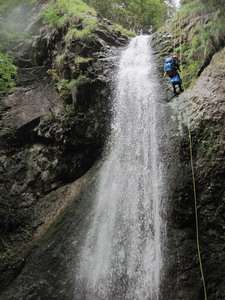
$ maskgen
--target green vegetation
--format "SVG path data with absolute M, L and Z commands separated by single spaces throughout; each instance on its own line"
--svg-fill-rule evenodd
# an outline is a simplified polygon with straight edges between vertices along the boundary
M 56 56 L 55 63 L 57 67 L 57 68 L 61 69 L 63 66 L 65 58 L 65 53 L 61 53 L 63 54 L 59 54 Z
M 49 3 L 42 16 L 44 22 L 50 26 L 58 28 L 68 26 L 67 32 L 64 36 L 66 47 L 70 45 L 71 41 L 78 40 L 91 40 L 93 37 L 94 31 L 100 26 L 97 18 L 97 14 L 94 8 L 92 8 L 86 3 L 81 0 L 56 0 Z M 56 56 L 54 69 L 49 70 L 48 74 L 52 77 L 55 82 L 58 91 L 60 95 L 66 102 L 70 102 L 72 96 L 75 92 L 79 85 L 81 85 L 86 82 L 87 78 L 83 75 L 82 76 L 84 66 L 92 61 L 93 59 L 88 57 L 78 56 L 75 57 L 74 62 L 73 79 L 69 80 L 63 78 L 63 74 L 61 74 L 65 61 L 67 58 L 65 51 Z M 102 26 L 108 26 L 109 31 L 119 32 L 124 35 L 133 36 L 134 34 L 121 26 L 116 24 L 110 24 Z
M 49 69 L 48 71 L 48 75 L 52 77 L 52 78 L 55 82 L 56 88 L 62 98 L 66 99 L 71 96 L 71 93 L 72 89 L 77 88 L 79 85 L 84 83 L 88 81 L 89 79 L 84 75 L 79 75 L 75 80 L 75 78 L 70 80 L 62 78 L 61 76 L 56 69 Z M 93 59 L 91 58 L 87 58 L 79 56 L 75 58 L 74 63 L 78 68 L 83 63 L 87 63 Z M 63 55 L 59 56 L 62 57 Z
M 165 19 L 166 13 L 166 8 L 165 1 L 161 0 L 109 0 L 104 1 L 100 0 L 85 0 L 88 4 L 96 8 L 97 11 L 103 16 L 119 24 L 128 29 L 133 30 L 133 29 L 138 30 L 145 28 L 148 29 L 150 26 L 159 27 Z
M 71 86 L 71 82 L 69 80 L 61 79 L 63 80 L 59 80 L 56 85 L 56 87 L 59 93 L 62 98 L 66 98 L 71 94 L 69 86 Z
M 90 38 L 93 32 L 97 26 L 97 19 L 95 10 L 87 5 L 87 4 L 80 0 L 57 0 L 50 3 L 46 10 L 45 10 L 43 14 L 43 18 L 44 22 L 51 26 L 60 28 L 67 24 L 71 24 L 64 40 L 68 43 L 73 39 L 83 39 L 85 40 Z
M 0 52 L 0 94 L 3 94 L 7 92 L 13 87 L 15 86 L 16 67 L 15 66 L 13 63 L 11 58 L 7 55 Z
M 201 0 L 201 2 L 206 6 L 204 7 L 208 7 L 208 9 L 212 9 L 214 10 L 216 9 L 220 9 L 222 14 L 225 14 L 224 7 L 224 0 Z
M 78 88 L 79 86 L 89 82 L 90 79 L 83 75 L 81 75 L 76 79 L 69 80 L 61 79 L 63 80 L 58 80 L 56 84 L 56 87 L 60 95 L 64 100 L 66 102 L 68 102 L 72 96 Z
M 206 12 L 207 11 L 205 5 L 200 1 L 196 0 L 193 0 L 189 1 L 183 5 L 182 4 L 181 8 L 178 13 L 175 17 L 176 18 L 181 17 L 187 17 L 189 15 L 191 17 L 197 16 Z
M 113 24 L 112 26 L 111 24 L 111 29 L 117 33 L 119 33 L 125 36 L 132 37 L 136 36 L 135 35 L 135 33 L 134 32 L 129 30 L 125 28 L 121 25 L 117 24 Z
M 174 44 L 177 45 L 173 51 L 180 54 L 182 59 L 182 75 L 185 87 L 188 87 L 197 77 L 201 71 L 214 54 L 223 44 L 225 37 L 225 26 L 224 17 L 219 9 L 219 6 L 211 7 L 208 2 L 212 2 L 214 1 L 195 0 L 193 1 L 189 1 L 183 4 L 183 5 L 172 21 L 170 26 L 170 30 L 174 38 Z
M 107 7 L 110 8 L 111 6 L 106 2 L 101 1 L 101 4 L 93 2 L 95 1 L 86 1 L 86 3 L 81 0 L 55 0 L 57 1 L 51 2 L 43 14 L 43 18 L 44 22 L 51 26 L 60 28 L 66 24 L 70 24 L 68 31 L 66 35 L 65 40 L 68 44 L 72 40 L 76 39 L 80 39 L 87 40 L 92 38 L 92 35 L 98 25 L 97 14 L 95 8 L 96 8 L 98 12 L 102 13 L 102 7 L 107 3 Z M 111 25 L 109 25 L 109 29 L 116 32 L 119 32 L 124 35 L 132 37 L 134 34 L 133 32 L 125 28 L 119 24 L 114 23 Z M 120 21 L 115 17 L 113 21 Z M 118 13 L 120 9 L 118 8 L 116 12 L 114 13 Z M 121 16 L 122 20 L 124 18 Z
M 94 59 L 93 58 L 78 56 L 77 56 L 74 61 L 75 65 L 85 64 L 90 62 Z
M 68 31 L 65 37 L 65 41 L 68 43 L 72 40 L 80 39 L 83 40 L 87 40 L 92 38 L 92 34 L 94 30 L 97 26 L 97 21 L 94 26 L 84 26 L 82 30 L 80 30 L 74 27 L 71 27 Z
M 77 22 L 78 23 L 89 17 L 96 17 L 96 13 L 94 9 L 89 7 L 89 6 L 82 1 L 80 0 L 55 0 L 57 1 L 52 1 L 43 14 L 43 20 L 48 24 L 53 26 L 60 27 L 64 25 L 72 20 Z

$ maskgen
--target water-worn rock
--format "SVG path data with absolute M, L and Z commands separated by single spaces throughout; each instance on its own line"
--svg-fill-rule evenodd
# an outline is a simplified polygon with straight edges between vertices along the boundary
M 91 38 L 86 40 L 75 39 L 65 42 L 65 36 L 69 30 L 68 25 L 60 29 L 43 26 L 38 18 L 34 18 L 35 12 L 32 16 L 32 28 L 35 32 L 33 39 L 17 46 L 17 50 L 14 54 L 18 69 L 17 86 L 11 94 L 1 99 L 0 108 L 0 191 L 1 195 L 0 204 L 0 293 L 10 285 L 23 270 L 35 244 L 46 235 L 75 198 L 67 190 L 73 187 L 73 182 L 85 174 L 100 156 L 107 134 L 110 116 L 110 84 L 111 72 L 114 67 L 113 60 L 107 58 L 114 52 L 114 46 L 121 46 L 128 42 L 126 38 L 110 30 L 105 22 L 99 25 L 99 30 L 92 34 Z M 15 299 L 50 299 L 44 282 L 38 281 L 29 284 L 31 291 L 22 291 L 14 295 Z M 56 272 L 52 266 L 47 272 Z M 41 7 L 37 10 L 39 16 Z M 47 283 L 51 289 L 51 282 Z M 41 291 L 34 294 L 34 290 Z
M 209 299 L 216 299 L 221 300 L 225 298 L 225 276 L 224 233 L 225 193 L 224 181 L 225 171 L 225 134 L 224 130 L 225 122 L 225 49 L 214 55 L 210 65 L 202 74 L 191 91 L 189 98 L 192 104 L 191 109 L 191 127 L 193 138 L 193 148 L 196 176 L 199 215 L 200 233 L 200 242 L 203 259 L 204 270 L 208 289 Z
M 83 229 L 87 226 L 83 226 L 83 222 L 89 213 L 91 205 L 90 201 L 93 195 L 93 191 L 88 187 L 93 185 L 96 175 L 96 166 L 93 169 L 75 182 L 66 185 L 56 190 L 51 192 L 39 202 L 37 211 L 40 222 L 33 238 L 32 244 L 25 248 L 17 248 L 17 253 L 22 255 L 26 254 L 26 259 L 21 262 L 19 273 L 12 281 L 8 288 L 1 294 L 1 299 L 8 300 L 48 299 L 49 300 L 69 300 L 73 299 L 74 278 L 74 259 L 78 243 L 81 242 L 84 235 Z M 32 245 L 32 250 L 27 253 L 23 253 L 28 250 Z
M 199 219 L 199 233 L 200 247 L 203 263 L 204 274 L 207 286 L 209 300 L 221 300 L 225 298 L 225 273 L 224 236 L 225 190 L 224 186 L 225 164 L 225 136 L 224 131 L 225 121 L 225 48 L 214 55 L 210 64 L 202 73 L 193 86 L 180 96 L 171 100 L 170 104 L 177 116 L 177 124 L 173 131 L 174 150 L 177 154 L 176 161 L 176 168 L 170 169 L 172 178 L 171 184 L 172 192 L 168 214 L 168 247 L 165 262 L 165 280 L 162 285 L 163 289 L 162 299 L 191 300 L 204 299 L 197 251 L 196 234 L 195 211 L 192 176 L 190 164 L 190 143 L 188 135 L 188 126 L 190 126 L 192 137 L 192 146 L 197 194 L 197 204 Z

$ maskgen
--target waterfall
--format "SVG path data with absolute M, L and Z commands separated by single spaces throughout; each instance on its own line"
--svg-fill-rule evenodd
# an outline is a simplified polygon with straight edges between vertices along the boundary
M 172 0 L 172 4 L 176 7 L 179 8 L 180 6 L 180 0 Z
M 160 87 L 157 78 L 157 72 L 148 36 L 140 36 L 131 40 L 130 44 L 122 53 L 116 77 L 114 100 L 113 104 L 115 113 L 112 124 L 112 131 L 104 163 L 99 173 L 93 216 L 85 241 L 80 250 L 79 265 L 76 276 L 74 300 L 93 300 L 97 299 L 104 300 L 114 299 L 133 300 L 158 300 L 159 296 L 162 261 L 163 226 L 162 217 L 162 189 L 163 183 L 158 140 L 159 122 L 159 91 Z

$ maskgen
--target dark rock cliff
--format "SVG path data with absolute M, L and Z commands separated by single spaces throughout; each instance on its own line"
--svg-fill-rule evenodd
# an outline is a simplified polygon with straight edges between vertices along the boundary
M 116 51 L 116 47 L 126 45 L 127 38 L 109 28 L 107 21 L 99 21 L 98 27 L 89 40 L 73 39 L 65 41 L 66 34 L 69 29 L 68 24 L 60 29 L 52 28 L 42 25 L 35 10 L 31 13 L 33 37 L 18 45 L 12 50 L 18 69 L 17 86 L 11 94 L 2 98 L 0 104 L 0 195 L 0 293 L 9 286 L 22 271 L 34 248 L 46 235 L 74 201 L 79 193 L 82 180 L 74 182 L 87 172 L 100 156 L 106 139 L 110 116 L 110 93 L 111 71 L 115 67 L 112 56 Z M 24 290 L 24 294 L 15 294 L 16 299 L 39 299 L 39 296 L 32 296 Z M 38 15 L 42 7 L 38 6 Z M 62 299 L 57 295 L 55 299 Z M 37 285 L 41 286 L 40 281 Z
M 68 24 L 60 29 L 50 28 L 42 25 L 38 17 L 41 5 L 32 12 L 32 22 L 27 21 L 34 37 L 15 47 L 13 53 L 18 69 L 17 87 L 11 94 L 0 99 L 0 237 L 0 299 L 5 300 L 53 299 L 62 300 L 71 300 L 73 296 L 73 274 L 71 266 L 78 242 L 74 236 L 79 237 L 83 234 L 79 225 L 91 206 L 87 195 L 92 193 L 89 183 L 94 181 L 97 166 L 88 171 L 100 157 L 106 139 L 110 116 L 110 82 L 114 66 L 113 57 L 116 51 L 116 47 L 125 45 L 128 39 L 109 29 L 107 21 L 101 21 L 92 38 L 87 40 L 77 39 L 65 41 L 65 37 L 68 31 Z M 200 245 L 209 300 L 225 300 L 225 257 L 224 230 L 225 190 L 224 186 L 225 160 L 224 146 L 225 94 L 225 50 L 217 51 L 224 47 L 224 40 L 212 40 L 212 47 L 199 65 L 199 76 L 195 83 L 178 98 L 171 99 L 168 105 L 168 118 L 165 122 L 167 145 L 163 145 L 167 162 L 169 187 L 168 236 L 167 250 L 165 254 L 165 280 L 163 284 L 162 300 L 204 300 L 196 246 L 195 214 L 189 147 L 188 128 L 190 124 L 193 142 L 193 153 L 197 190 L 199 221 Z M 154 37 L 154 47 L 160 61 L 169 52 L 174 51 L 172 33 L 165 30 Z M 184 43 L 189 43 L 195 34 L 195 26 L 200 23 L 197 17 L 191 22 L 185 21 L 182 26 Z M 210 15 L 204 17 L 203 24 L 208 24 Z M 174 42 L 179 45 L 179 31 Z
M 223 49 L 218 52 L 214 49 L 214 54 L 208 63 L 201 70 L 200 75 L 190 88 L 178 97 L 170 99 L 169 105 L 175 121 L 171 133 L 170 143 L 172 143 L 172 160 L 175 167 L 171 168 L 170 197 L 168 216 L 168 247 L 165 260 L 166 272 L 162 299 L 199 300 L 204 298 L 197 253 L 196 234 L 195 211 L 192 176 L 190 161 L 190 143 L 188 135 L 188 127 L 190 128 L 192 137 L 192 146 L 197 194 L 197 203 L 199 222 L 199 231 L 200 247 L 209 300 L 220 300 L 225 299 L 225 277 L 224 230 L 225 188 L 224 184 L 225 138 L 224 128 L 225 106 L 225 50 Z M 155 51 L 161 63 L 164 56 L 173 51 L 173 47 L 168 48 L 171 42 L 170 33 L 163 32 L 154 38 Z M 165 41 L 162 45 L 162 36 Z M 216 48 L 222 48 L 222 44 Z

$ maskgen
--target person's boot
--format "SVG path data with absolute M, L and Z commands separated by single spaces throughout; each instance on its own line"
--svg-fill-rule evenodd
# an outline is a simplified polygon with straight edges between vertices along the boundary
M 179 85 L 180 93 L 184 91 L 184 90 L 181 84 Z
M 174 96 L 177 96 L 178 94 L 176 90 L 176 86 L 174 84 L 173 86 L 173 90 Z

